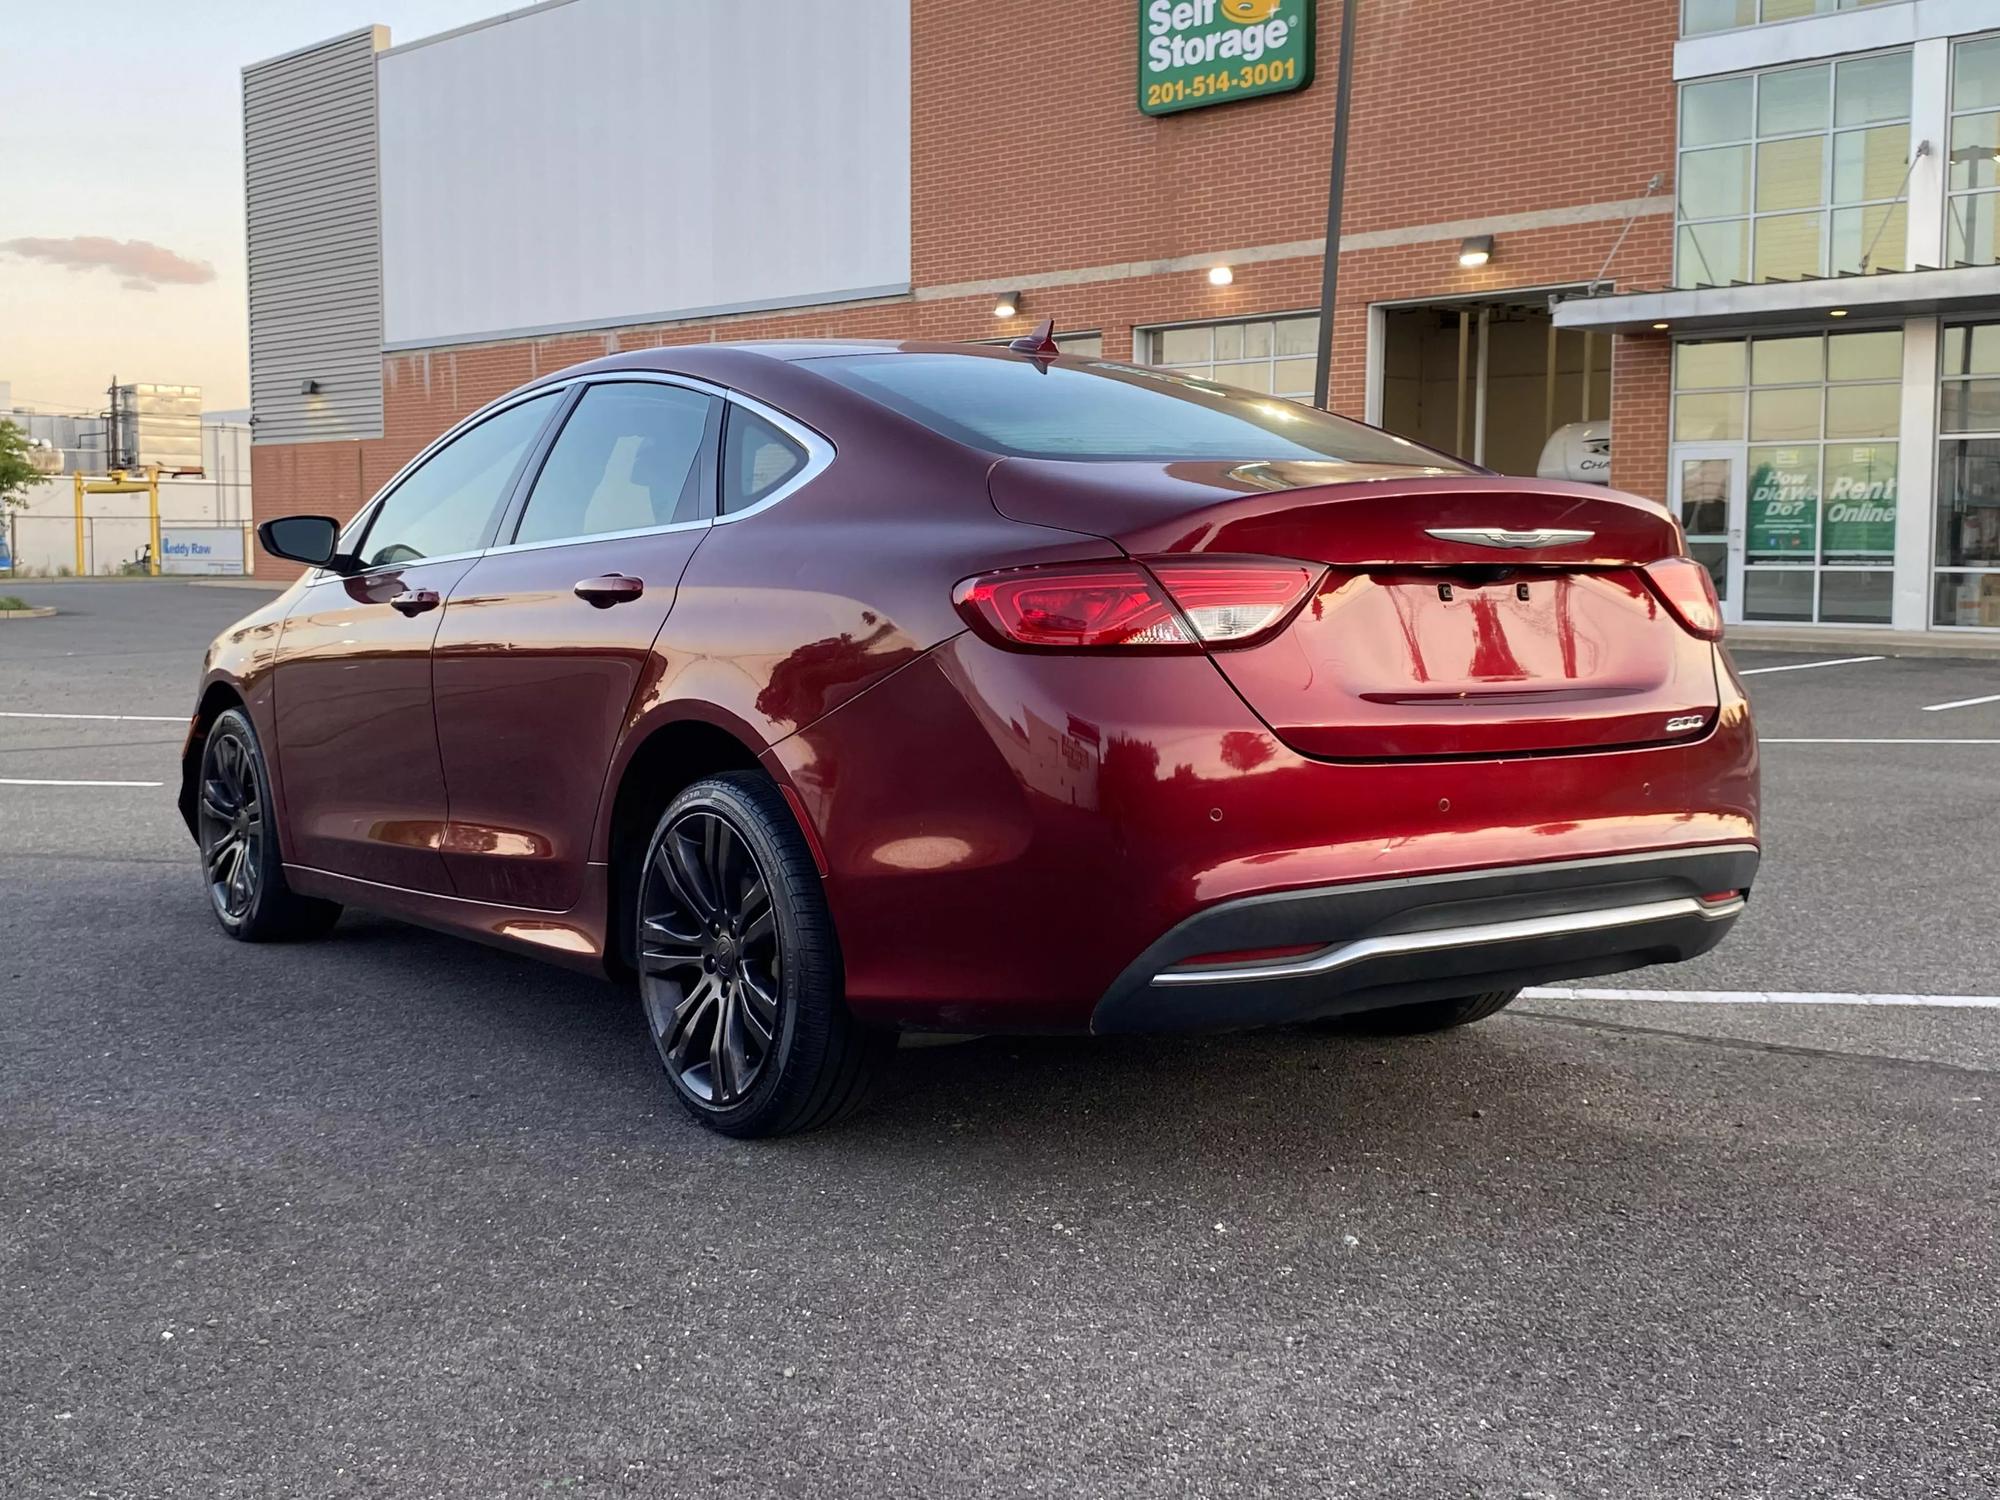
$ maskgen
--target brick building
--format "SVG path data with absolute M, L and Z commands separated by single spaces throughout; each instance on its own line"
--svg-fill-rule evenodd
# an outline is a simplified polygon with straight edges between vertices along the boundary
M 1070 350 L 1178 367 L 1287 397 L 1312 391 L 1340 6 L 1329 1 L 1138 0 L 1050 6 L 1003 0 L 768 0 L 719 8 L 685 0 L 559 0 L 402 47 L 373 27 L 244 70 L 256 495 L 260 516 L 309 509 L 349 515 L 441 430 L 532 375 L 623 348 L 774 336 L 1006 338 L 1050 317 Z M 1580 9 L 1543 0 L 1362 0 L 1355 46 L 1350 154 L 1330 382 L 1333 408 L 1530 475 L 1561 428 L 1579 454 L 1610 425 L 1610 481 L 1677 505 L 1734 618 L 2000 629 L 2000 377 L 2000 194 L 2000 21 L 1989 0 L 1637 0 Z M 1193 46 L 1196 63 L 1148 72 L 1151 40 Z

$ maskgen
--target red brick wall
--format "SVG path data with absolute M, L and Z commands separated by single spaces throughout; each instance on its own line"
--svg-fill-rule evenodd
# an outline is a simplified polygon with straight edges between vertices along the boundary
M 1052 9 L 1042 0 L 913 0 L 912 272 L 918 289 L 981 282 L 978 295 L 755 315 L 394 355 L 385 358 L 385 436 L 378 441 L 253 448 L 254 509 L 259 518 L 305 509 L 347 516 L 431 438 L 475 407 L 538 374 L 616 350 L 660 344 L 780 336 L 993 337 L 1053 316 L 1061 328 L 1102 329 L 1108 356 L 1132 357 L 1135 326 L 1311 309 L 1319 294 L 1319 258 L 1238 264 L 1233 286 L 1212 288 L 1200 270 L 1029 291 L 1021 317 L 1006 325 L 991 317 L 992 294 L 1024 276 L 1315 239 L 1321 235 L 1337 70 L 1338 0 L 1321 0 L 1315 83 L 1295 94 L 1149 119 L 1134 105 L 1138 4 L 1103 0 Z M 1361 7 L 1345 231 L 1349 235 L 1638 198 L 1651 174 L 1673 171 L 1673 90 L 1669 73 L 1677 0 L 1639 0 L 1579 9 L 1534 0 L 1380 0 Z M 1358 415 L 1365 403 L 1366 308 L 1370 302 L 1584 282 L 1597 274 L 1621 227 L 1605 221 L 1499 234 L 1494 260 L 1478 272 L 1459 269 L 1455 237 L 1344 254 L 1334 342 L 1333 405 Z M 1643 493 L 1664 493 L 1666 400 L 1665 342 L 1620 340 L 1614 358 L 1615 482 Z M 1669 277 L 1671 224 L 1655 215 L 1636 223 L 1609 272 L 1620 285 L 1661 285 Z M 1065 28 L 1062 53 L 1032 48 L 1053 16 Z

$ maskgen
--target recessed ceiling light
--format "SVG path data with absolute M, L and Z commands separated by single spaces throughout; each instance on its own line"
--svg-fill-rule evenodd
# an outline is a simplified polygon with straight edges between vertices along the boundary
M 1833 309 L 1829 310 L 1828 317 L 1841 318 L 1848 315 L 1848 309 Z
M 1652 324 L 1652 328 L 1657 331 L 1662 331 L 1666 330 L 1670 327 L 1670 323 L 1665 321 L 1659 321 Z

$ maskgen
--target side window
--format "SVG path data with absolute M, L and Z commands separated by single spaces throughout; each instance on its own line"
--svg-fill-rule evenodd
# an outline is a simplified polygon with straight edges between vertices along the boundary
M 747 509 L 780 487 L 804 466 L 808 454 L 797 442 L 774 425 L 743 406 L 731 404 L 728 412 L 724 443 L 721 512 L 727 514 Z
M 648 382 L 617 382 L 589 386 L 564 425 L 533 488 L 514 538 L 516 543 L 532 543 L 648 528 L 701 519 L 708 466 L 701 462 L 712 402 L 710 397 L 680 387 Z
M 483 543 L 485 530 L 522 459 L 557 403 L 559 392 L 549 392 L 506 409 L 459 436 L 410 473 L 384 501 L 369 526 L 359 552 L 364 566 L 404 563 L 475 550 Z

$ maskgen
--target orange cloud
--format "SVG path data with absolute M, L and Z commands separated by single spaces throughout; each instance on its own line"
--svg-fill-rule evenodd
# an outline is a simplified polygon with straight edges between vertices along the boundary
M 0 250 L 23 258 L 40 260 L 78 272 L 101 269 L 117 274 L 126 290 L 151 291 L 168 284 L 197 285 L 215 281 L 216 273 L 212 265 L 184 257 L 159 245 L 143 240 L 117 240 L 100 236 L 77 236 L 66 238 L 17 238 L 0 243 Z

